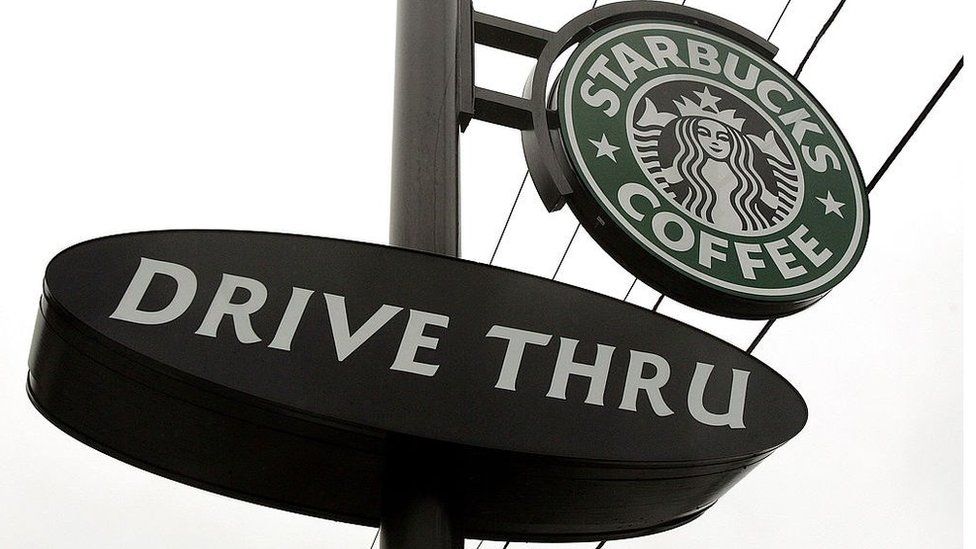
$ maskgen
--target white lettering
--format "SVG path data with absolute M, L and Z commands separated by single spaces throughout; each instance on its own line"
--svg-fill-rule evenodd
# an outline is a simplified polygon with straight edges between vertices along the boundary
M 809 146 L 805 145 L 801 146 L 802 155 L 808 166 L 820 173 L 827 172 L 829 160 L 829 166 L 838 171 L 840 170 L 840 161 L 832 149 L 826 145 L 821 144 L 814 147 L 812 154 Z
M 768 252 L 774 263 L 785 279 L 791 279 L 806 274 L 807 270 L 801 265 L 793 267 L 790 263 L 795 262 L 796 258 L 794 254 L 790 252 L 783 253 L 782 250 L 789 245 L 783 238 L 772 242 L 767 242 L 764 245 Z
M 674 251 L 683 252 L 690 250 L 695 244 L 695 238 L 694 233 L 691 227 L 685 219 L 671 212 L 666 211 L 662 211 L 653 216 L 651 223 L 653 232 L 658 239 L 668 247 Z M 672 239 L 667 233 L 668 225 L 676 225 L 680 228 L 681 232 L 680 236 L 676 239 Z
M 802 143 L 804 137 L 807 131 L 810 131 L 817 134 L 822 134 L 822 130 L 818 125 L 808 121 L 810 115 L 804 107 L 779 116 L 784 125 L 793 126 L 791 133 L 797 144 Z
M 548 346 L 552 336 L 550 335 L 496 325 L 489 330 L 486 337 L 499 338 L 509 340 L 499 377 L 496 383 L 495 388 L 512 391 L 516 390 L 517 377 L 526 345 Z
M 772 112 L 777 114 L 781 112 L 782 108 L 773 101 L 771 96 L 773 92 L 777 92 L 788 102 L 794 99 L 792 92 L 780 83 L 773 80 L 763 80 L 757 87 L 757 93 L 762 104 Z
M 700 265 L 707 268 L 711 268 L 713 259 L 717 259 L 723 262 L 727 261 L 727 254 L 716 249 L 716 245 L 722 248 L 727 248 L 729 243 L 727 240 L 713 235 L 705 231 L 700 232 L 699 255 L 698 261 Z
M 789 240 L 817 267 L 821 267 L 832 255 L 832 251 L 825 247 L 820 253 L 816 252 L 816 249 L 820 244 L 818 240 L 814 238 L 807 240 L 802 239 L 808 234 L 808 229 L 805 225 L 801 225 L 789 236 Z
M 689 54 L 689 64 L 691 68 L 714 74 L 719 74 L 723 71 L 721 65 L 718 61 L 719 52 L 713 45 L 688 38 L 687 43 Z
M 559 350 L 551 385 L 546 397 L 565 400 L 567 386 L 570 375 L 576 375 L 589 378 L 590 382 L 588 393 L 585 402 L 589 404 L 603 406 L 604 392 L 606 385 L 611 360 L 615 347 L 601 344 L 597 344 L 597 353 L 595 363 L 591 364 L 578 363 L 574 361 L 575 353 L 579 341 L 572 339 L 561 337 Z
M 674 67 L 688 67 L 678 56 L 678 48 L 674 41 L 667 37 L 661 36 L 645 37 L 645 42 L 648 47 L 656 65 L 660 68 L 665 68 L 669 60 Z
M 622 90 L 626 90 L 630 83 L 623 79 L 606 66 L 610 59 L 605 55 L 600 55 L 591 66 L 587 73 L 591 78 L 595 78 L 598 76 L 602 76 L 606 78 L 615 85 Z
M 713 426 L 728 426 L 734 429 L 741 429 L 745 428 L 743 416 L 748 380 L 750 373 L 742 370 L 732 369 L 733 377 L 728 412 L 721 414 L 709 412 L 704 405 L 704 395 L 707 384 L 714 366 L 709 364 L 698 363 L 691 384 L 688 397 L 688 405 L 691 415 L 702 424 Z
M 338 359 L 340 363 L 347 358 L 402 310 L 403 308 L 384 304 L 354 333 L 350 335 L 350 330 L 345 300 L 343 296 L 325 293 L 332 333 Z
M 636 196 L 640 196 L 648 200 L 653 208 L 660 208 L 660 201 L 654 193 L 644 185 L 632 182 L 622 185 L 618 191 L 618 199 L 625 212 L 632 218 L 637 221 L 643 221 L 645 214 L 637 210 L 633 205 L 632 199 Z
M 620 100 L 616 93 L 608 89 L 601 89 L 594 93 L 590 92 L 594 86 L 593 80 L 587 79 L 581 86 L 581 95 L 585 103 L 593 107 L 600 108 L 604 105 L 608 105 L 604 112 L 609 117 L 613 117 L 619 112 L 620 104 Z
M 735 242 L 735 248 L 743 277 L 752 281 L 756 279 L 755 270 L 766 267 L 763 260 L 752 257 L 751 254 L 760 253 L 763 249 L 757 244 Z
M 648 71 L 652 71 L 657 68 L 648 60 L 642 56 L 625 43 L 620 42 L 612 46 L 611 50 L 629 82 L 633 82 L 637 77 L 637 69 L 642 69 Z
M 674 414 L 664 401 L 661 390 L 667 383 L 670 377 L 670 366 L 664 358 L 655 354 L 632 350 L 629 366 L 620 409 L 637 412 L 637 401 L 640 390 L 645 392 L 655 413 L 662 417 Z M 655 366 L 655 375 L 650 378 L 643 378 L 644 367 L 649 364 Z
M 115 311 L 111 314 L 110 318 L 143 325 L 158 325 L 170 322 L 181 316 L 191 305 L 197 289 L 197 281 L 193 271 L 182 265 L 143 257 Z M 176 281 L 178 289 L 169 304 L 157 311 L 146 311 L 138 308 L 152 281 L 157 274 L 167 276 Z
M 241 343 L 250 344 L 260 342 L 261 338 L 254 332 L 249 316 L 259 310 L 265 303 L 267 296 L 267 289 L 261 282 L 254 279 L 224 273 L 221 282 L 208 311 L 196 334 L 211 337 L 217 337 L 217 330 L 224 316 L 229 314 L 232 318 L 236 336 Z M 232 303 L 231 301 L 238 288 L 247 290 L 249 294 L 248 299 L 243 303 Z
M 724 66 L 724 75 L 735 85 L 746 90 L 750 90 L 756 87 L 760 71 L 759 67 L 749 64 L 745 77 L 740 77 L 736 74 L 739 58 L 736 54 L 730 52 Z
M 437 326 L 443 328 L 447 328 L 449 324 L 449 317 L 442 315 L 415 310 L 411 310 L 408 322 L 397 355 L 390 369 L 429 377 L 434 376 L 440 366 L 416 361 L 416 351 L 421 348 L 436 350 L 439 340 L 423 334 L 427 326 Z
M 292 290 L 292 294 L 275 335 L 269 347 L 280 350 L 291 351 L 291 344 L 300 321 L 303 315 L 310 297 L 314 294 L 314 291 L 295 287 Z

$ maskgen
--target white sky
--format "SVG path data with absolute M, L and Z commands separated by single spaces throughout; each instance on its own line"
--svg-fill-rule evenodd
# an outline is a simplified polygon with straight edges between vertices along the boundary
M 260 229 L 387 243 L 395 0 L 360 2 L 174 0 L 169 2 L 34 0 L 0 3 L 0 232 L 4 257 L 0 279 L 0 547 L 102 547 L 368 548 L 375 531 L 263 508 L 183 486 L 117 462 L 62 434 L 33 410 L 25 395 L 26 360 L 44 265 L 69 244 L 108 234 L 160 228 Z M 969 69 L 964 71 L 872 195 L 872 233 L 864 259 L 851 277 L 814 308 L 776 324 L 756 354 L 788 378 L 805 395 L 811 418 L 804 431 L 751 474 L 700 519 L 678 530 L 644 539 L 610 543 L 608 549 L 716 547 L 961 547 L 962 519 L 962 317 L 964 184 L 962 164 L 973 141 L 968 120 Z M 869 179 L 963 52 L 965 17 L 947 0 L 914 3 L 850 0 L 814 54 L 800 78 L 830 111 L 851 142 Z M 465 258 L 488 261 L 525 169 L 518 132 L 474 122 L 462 139 L 462 251 Z M 529 184 L 517 206 L 495 264 L 551 277 L 577 222 L 568 210 L 548 215 Z M 558 279 L 621 298 L 633 281 L 581 231 L 567 257 Z M 792 70 L 835 5 L 833 1 L 793 0 L 774 36 L 781 64 Z M 480 0 L 475 8 L 553 30 L 589 6 L 589 0 Z M 766 36 L 783 7 L 781 0 L 690 0 L 688 5 L 716 12 Z M 531 61 L 478 48 L 478 85 L 519 93 Z M 719 319 L 666 301 L 660 310 L 745 347 L 761 323 Z M 650 307 L 658 295 L 639 283 L 630 300 Z

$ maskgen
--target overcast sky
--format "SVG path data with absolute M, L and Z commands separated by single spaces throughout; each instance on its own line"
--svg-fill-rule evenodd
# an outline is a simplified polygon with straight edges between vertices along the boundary
M 163 547 L 368 549 L 375 530 L 316 519 L 235 501 L 157 477 L 100 454 L 58 431 L 33 410 L 25 394 L 26 361 L 44 266 L 54 254 L 73 243 L 113 233 L 169 228 L 260 229 L 387 243 L 395 0 L 365 2 L 67 1 L 3 2 L 0 15 L 0 182 L 4 192 L 0 229 L 4 259 L 0 282 L 0 547 Z M 964 71 L 872 194 L 872 231 L 862 263 L 840 287 L 810 310 L 776 324 L 755 353 L 798 387 L 811 411 L 806 429 L 733 489 L 700 519 L 680 529 L 648 538 L 610 543 L 607 549 L 684 548 L 960 547 L 962 525 L 962 219 L 968 212 L 961 166 L 973 142 L 966 100 L 969 77 Z M 813 55 L 800 78 L 840 124 L 869 180 L 963 52 L 964 18 L 954 2 L 903 3 L 850 0 Z M 474 122 L 462 139 L 462 257 L 488 262 L 526 170 L 518 132 Z M 517 204 L 495 264 L 547 277 L 553 274 L 577 223 L 568 209 L 549 215 L 529 184 Z M 622 299 L 634 280 L 581 231 L 567 255 L 558 279 Z M 792 72 L 835 5 L 833 1 L 793 0 L 772 37 L 780 64 Z M 553 30 L 590 6 L 590 0 L 481 0 L 476 9 Z M 717 13 L 767 37 L 782 10 L 783 0 L 689 0 L 688 5 Z M 485 87 L 518 94 L 532 63 L 524 58 L 478 48 L 477 83 Z M 762 323 L 720 319 L 665 300 L 660 311 L 746 347 Z M 650 307 L 659 294 L 638 283 L 629 301 Z

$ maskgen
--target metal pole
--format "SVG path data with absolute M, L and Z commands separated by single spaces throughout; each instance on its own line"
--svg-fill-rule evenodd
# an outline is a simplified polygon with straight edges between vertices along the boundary
M 456 486 L 454 470 L 456 465 L 450 450 L 426 441 L 401 440 L 392 440 L 389 465 L 384 485 L 382 517 L 379 538 L 380 549 L 462 549 L 464 540 L 459 517 L 461 501 Z
M 459 0 L 398 0 L 393 139 L 390 241 L 393 245 L 453 256 L 458 256 L 458 99 L 457 66 L 459 15 Z
M 458 67 L 459 0 L 398 0 L 391 196 L 390 244 L 452 256 L 458 256 Z M 463 549 L 463 532 L 458 519 L 459 506 L 454 488 L 453 461 L 449 450 L 434 443 L 398 438 L 389 441 L 388 464 L 383 490 L 383 504 L 379 541 L 380 549 Z

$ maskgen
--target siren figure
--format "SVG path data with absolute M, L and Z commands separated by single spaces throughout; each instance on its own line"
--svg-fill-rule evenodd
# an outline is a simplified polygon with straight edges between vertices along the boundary
M 795 203 L 798 182 L 795 169 L 773 142 L 771 133 L 765 139 L 746 134 L 743 130 L 744 119 L 736 117 L 734 110 L 719 111 L 716 105 L 720 100 L 707 88 L 695 93 L 701 100 L 697 103 L 683 96 L 680 101 L 674 101 L 678 114 L 660 112 L 649 98 L 644 97 L 645 107 L 642 116 L 633 123 L 634 138 L 644 166 L 653 171 L 652 180 L 665 182 L 665 189 L 686 211 L 705 222 L 728 233 L 747 234 L 762 231 L 775 226 L 785 219 Z M 662 169 L 659 143 L 675 151 L 670 167 Z M 775 155 L 788 161 L 779 169 L 786 174 L 771 173 Z M 774 180 L 768 187 L 766 180 Z M 760 170 L 768 174 L 765 179 Z

